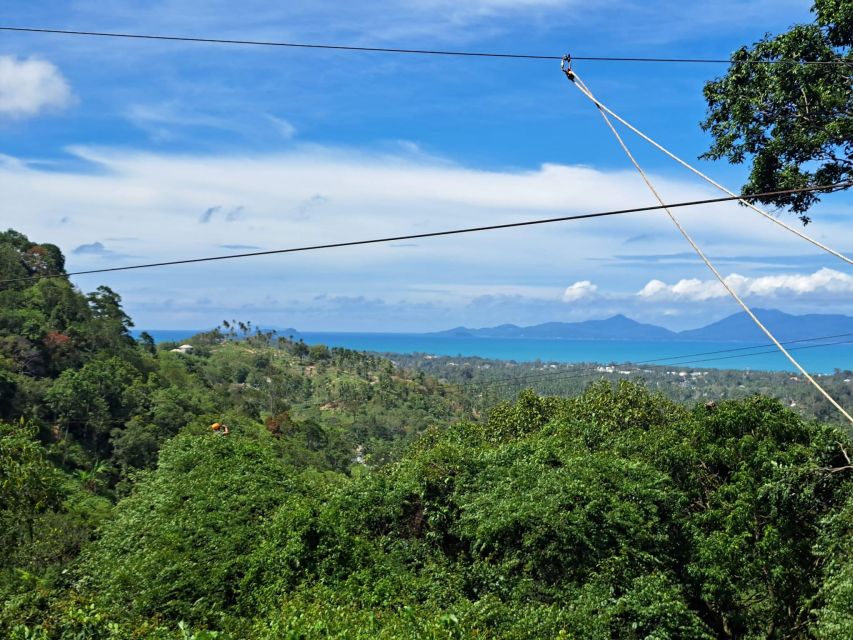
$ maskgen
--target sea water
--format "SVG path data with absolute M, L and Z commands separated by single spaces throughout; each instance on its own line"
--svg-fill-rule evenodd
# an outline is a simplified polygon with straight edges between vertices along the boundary
M 409 354 L 417 353 L 450 356 L 477 356 L 485 358 L 522 362 L 537 361 L 568 363 L 630 363 L 683 368 L 703 368 L 776 371 L 794 371 L 793 365 L 773 347 L 762 344 L 738 342 L 612 340 L 580 340 L 438 336 L 418 334 L 389 333 L 300 332 L 297 337 L 309 344 L 324 344 L 331 347 L 342 347 L 362 351 Z M 801 342 L 788 345 L 793 356 L 809 371 L 815 373 L 832 373 L 836 370 L 853 370 L 853 344 L 824 344 L 836 341 L 829 341 Z M 158 342 L 169 341 L 182 342 L 198 332 L 193 330 L 146 330 Z M 132 332 L 137 337 L 142 329 Z

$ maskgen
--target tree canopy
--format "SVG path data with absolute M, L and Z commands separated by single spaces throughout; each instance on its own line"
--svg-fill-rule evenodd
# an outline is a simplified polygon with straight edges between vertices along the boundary
M 844 470 L 849 442 L 835 429 L 806 423 L 771 399 L 760 398 L 686 410 L 631 383 L 597 384 L 575 399 L 542 398 L 530 393 L 494 409 L 487 421 L 431 430 L 398 462 L 350 479 L 290 468 L 277 461 L 263 439 L 225 439 L 206 434 L 179 436 L 163 447 L 158 468 L 144 477 L 85 555 L 76 594 L 110 619 L 146 630 L 162 617 L 185 620 L 191 627 L 224 630 L 232 637 L 273 638 L 692 638 L 843 637 L 850 632 L 849 585 L 852 478 Z
M 18 640 L 271 640 L 281 638 L 592 638 L 811 638 L 837 640 L 853 636 L 851 533 L 853 529 L 853 441 L 837 427 L 808 419 L 768 397 L 679 404 L 638 384 L 599 382 L 570 397 L 543 397 L 527 390 L 510 402 L 481 405 L 482 395 L 373 355 L 297 342 L 232 321 L 189 339 L 192 351 L 132 338 L 119 294 L 103 287 L 86 296 L 64 278 L 22 282 L 0 292 L 0 636 Z M 41 252 L 21 233 L 0 233 L 0 276 L 62 266 L 62 253 Z
M 702 127 L 711 133 L 714 142 L 704 157 L 714 159 L 724 158 L 735 164 L 750 162 L 750 172 L 743 193 L 755 193 L 853 181 L 853 10 L 848 0 L 816 0 L 813 9 L 815 23 L 795 26 L 779 36 L 768 36 L 751 46 L 744 46 L 731 56 L 732 63 L 726 75 L 706 83 L 704 90 L 709 112 Z M 799 215 L 804 224 L 810 221 L 807 211 L 821 198 L 815 191 L 762 198 L 765 203 L 788 208 Z M 798 64 L 802 62 L 816 62 L 824 64 Z

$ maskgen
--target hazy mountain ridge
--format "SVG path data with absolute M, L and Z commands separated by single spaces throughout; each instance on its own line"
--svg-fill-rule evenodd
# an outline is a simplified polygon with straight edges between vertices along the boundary
M 767 341 L 766 337 L 743 311 L 700 328 L 675 332 L 656 325 L 637 322 L 621 314 L 601 320 L 592 320 L 574 323 L 551 322 L 525 327 L 507 324 L 489 328 L 474 329 L 462 327 L 429 334 L 456 337 L 561 339 L 580 340 L 679 340 L 728 342 L 733 341 Z M 812 314 L 798 316 L 771 309 L 758 309 L 754 312 L 780 340 L 793 340 L 853 333 L 853 317 L 844 315 Z

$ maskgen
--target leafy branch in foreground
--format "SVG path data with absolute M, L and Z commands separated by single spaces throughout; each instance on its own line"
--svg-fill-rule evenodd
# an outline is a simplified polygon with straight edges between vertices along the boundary
M 733 61 L 743 63 L 732 65 L 726 75 L 707 83 L 704 91 L 709 114 L 701 126 L 713 136 L 713 143 L 704 158 L 727 160 L 736 164 L 751 161 L 748 181 L 742 190 L 746 194 L 837 183 L 853 179 L 853 13 L 847 0 L 817 0 L 813 6 L 816 23 L 795 26 L 786 33 L 773 37 L 768 36 L 751 47 L 742 47 L 731 56 Z M 806 225 L 810 220 L 807 212 L 820 198 L 816 191 L 762 198 L 766 204 L 791 208 Z M 841 64 L 760 64 L 777 60 L 835 62 Z

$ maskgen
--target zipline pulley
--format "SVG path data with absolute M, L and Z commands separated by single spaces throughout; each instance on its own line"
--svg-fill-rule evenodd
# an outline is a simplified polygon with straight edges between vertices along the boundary
M 572 61 L 570 53 L 563 56 L 561 63 L 561 69 L 565 74 L 570 81 L 574 82 L 575 78 L 575 75 L 572 69 Z

